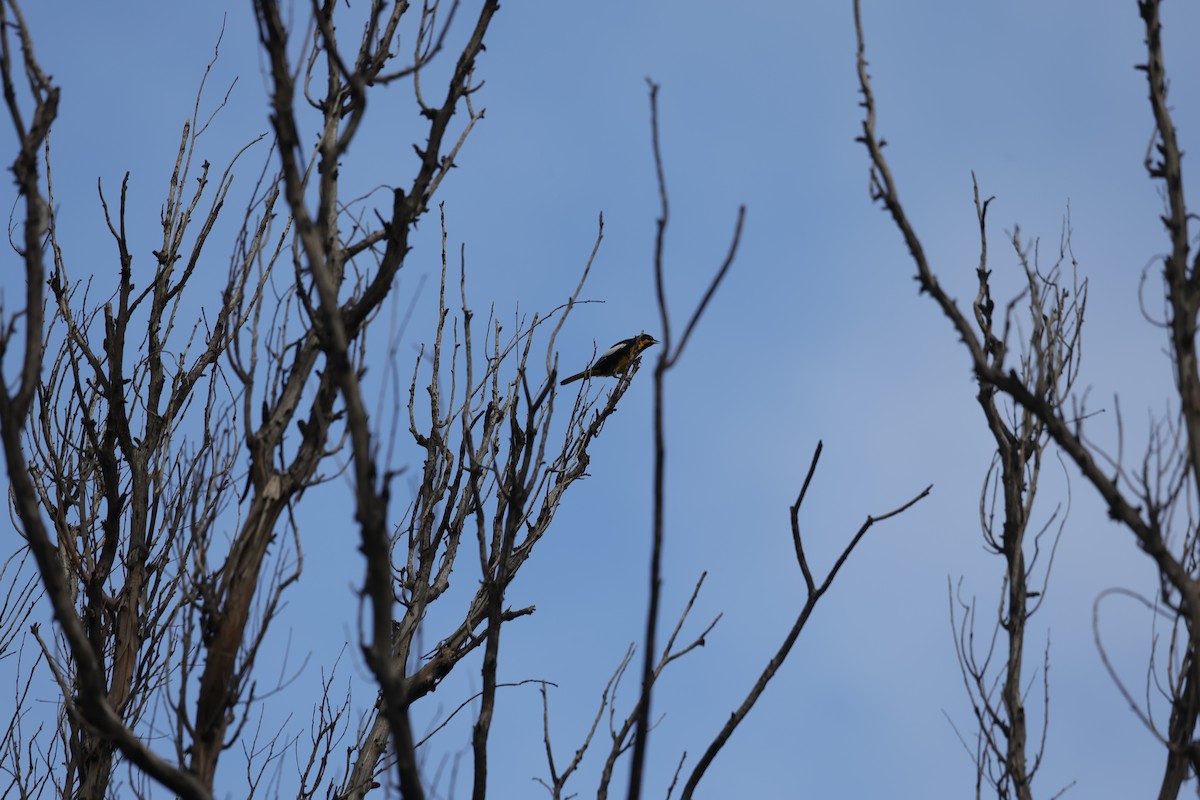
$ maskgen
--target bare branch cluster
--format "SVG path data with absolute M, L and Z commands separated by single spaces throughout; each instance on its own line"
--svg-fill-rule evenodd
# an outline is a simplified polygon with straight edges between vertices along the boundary
M 977 398 L 997 448 L 980 492 L 980 524 L 986 548 L 1004 560 L 999 611 L 981 648 L 975 642 L 976 602 L 951 588 L 950 616 L 957 657 L 976 723 L 973 745 L 963 742 L 977 763 L 977 793 L 985 781 L 1001 797 L 1033 798 L 1032 784 L 1045 756 L 1049 714 L 1049 646 L 1045 652 L 1042 671 L 1042 726 L 1036 749 L 1028 753 L 1027 685 L 1024 666 L 1028 621 L 1046 600 L 1055 551 L 1066 522 L 1066 510 L 1059 504 L 1028 540 L 1044 459 L 1050 440 L 1042 419 L 1022 406 L 1000 403 L 1002 397 L 992 385 L 980 382 Z M 1070 247 L 1069 221 L 1065 224 L 1056 261 L 1044 272 L 1039 263 L 1038 242 L 1024 243 L 1017 227 L 1009 239 L 1025 284 L 998 317 L 988 261 L 986 216 L 990 199 L 981 203 L 976 184 L 975 201 L 980 237 L 979 289 L 972 309 L 985 354 L 996 369 L 1006 368 L 1014 334 L 1019 338 L 1016 359 L 1019 378 L 1058 410 L 1067 406 L 1079 371 L 1082 327 L 1088 288 L 1080 279 Z M 1069 279 L 1062 269 L 1069 259 Z
M 1200 496 L 1200 377 L 1196 355 L 1197 315 L 1200 311 L 1200 260 L 1190 252 L 1189 219 L 1182 186 L 1182 158 L 1169 105 L 1159 0 L 1140 0 L 1138 7 L 1146 31 L 1147 61 L 1138 68 L 1146 73 L 1155 131 L 1144 163 L 1149 177 L 1162 185 L 1165 208 L 1161 217 L 1170 243 L 1162 262 L 1166 322 L 1177 393 L 1177 412 L 1150 425 L 1149 446 L 1138 465 L 1127 465 L 1121 441 L 1111 456 L 1085 436 L 1086 398 L 1070 391 L 1078 373 L 1079 327 L 1084 313 L 1086 286 L 1062 283 L 1059 264 L 1044 274 L 1016 231 L 1012 242 L 1027 279 L 1028 314 L 1019 358 L 1006 360 L 1011 303 L 1002 324 L 993 317 L 984 227 L 986 204 L 976 200 L 983 244 L 974 320 L 941 287 L 901 201 L 876 128 L 876 104 L 867 67 L 861 13 L 855 0 L 855 20 L 858 43 L 858 74 L 864 114 L 860 138 L 870 157 L 870 193 L 891 216 L 912 256 L 920 291 L 930 295 L 967 349 L 980 390 L 979 398 L 998 446 L 996 491 L 1003 492 L 1004 522 L 998 532 L 988 511 L 981 511 L 986 542 L 1006 558 L 1006 597 L 998 617 L 1009 643 L 999 704 L 986 677 L 994 640 L 978 655 L 973 638 L 974 603 L 966 603 L 956 637 L 960 660 L 980 725 L 977 755 L 981 775 L 1005 796 L 1030 797 L 1027 786 L 1043 757 L 1044 737 L 1030 765 L 1023 756 L 1025 736 L 1020 685 L 1010 681 L 1019 664 L 1018 635 L 1044 595 L 1045 583 L 1030 591 L 1034 557 L 1027 564 L 1019 554 L 1045 446 L 1051 440 L 1098 493 L 1112 518 L 1131 532 L 1136 543 L 1152 560 L 1159 574 L 1158 597 L 1146 606 L 1164 611 L 1171 621 L 1164 659 L 1152 652 L 1148 661 L 1146 702 L 1139 703 L 1109 667 L 1121 690 L 1167 751 L 1159 797 L 1176 798 L 1186 778 L 1200 769 L 1200 745 L 1195 736 L 1200 707 L 1200 572 L 1193 510 Z M 1165 727 L 1154 721 L 1151 698 L 1155 693 L 1169 708 Z M 996 407 L 995 396 L 1004 396 L 1013 404 L 1005 418 Z M 1057 510 L 1040 533 L 1053 526 Z M 1097 641 L 1107 662 L 1097 627 Z
M 201 116 L 204 82 L 183 132 L 161 212 L 162 239 L 148 268 L 138 264 L 128 228 L 128 174 L 113 205 L 101 185 L 100 199 L 119 267 L 114 288 L 78 276 L 59 244 L 47 141 L 59 94 L 39 68 L 16 2 L 5 3 L 3 73 L 10 114 L 23 144 L 15 167 L 26 204 L 23 252 L 30 290 L 24 308 L 5 314 L 4 347 L 25 341 L 17 389 L 0 399 L 13 506 L 57 623 L 54 636 L 36 639 L 64 698 L 62 749 L 14 780 L 24 789 L 52 779 L 61 792 L 104 797 L 123 761 L 184 797 L 210 797 L 221 755 L 236 741 L 248 742 L 248 788 L 264 792 L 267 767 L 297 743 L 247 730 L 260 692 L 255 667 L 261 646 L 304 562 L 296 509 L 307 489 L 329 478 L 331 458 L 346 449 L 352 484 L 365 558 L 363 658 L 379 680 L 379 697 L 363 719 L 333 697 L 333 671 L 313 715 L 310 750 L 299 757 L 302 793 L 363 797 L 391 767 L 408 798 L 425 793 L 407 710 L 472 653 L 481 652 L 483 685 L 475 729 L 475 795 L 484 795 L 501 626 L 534 610 L 508 606 L 505 593 L 548 529 L 568 487 L 587 474 L 590 448 L 631 383 L 636 362 L 603 398 L 581 393 L 555 426 L 555 338 L 577 301 L 603 231 L 573 294 L 562 308 L 506 326 L 491 314 L 480 332 L 467 301 L 465 253 L 459 271 L 458 302 L 447 300 L 449 260 L 444 216 L 437 329 L 415 365 L 407 403 L 408 431 L 423 457 L 413 499 L 399 516 L 390 507 L 395 467 L 363 400 L 368 333 L 405 260 L 411 234 L 483 110 L 474 106 L 474 66 L 498 3 L 485 0 L 448 78 L 445 98 L 432 103 L 422 74 L 445 45 L 459 4 L 425 3 L 413 19 L 407 3 L 372 3 L 354 51 L 337 39 L 334 2 L 314 5 L 311 31 L 298 62 L 278 4 L 255 2 L 261 44 L 270 62 L 277 174 L 261 173 L 232 242 L 227 279 L 210 297 L 194 285 L 233 184 L 235 166 L 253 142 L 219 172 L 199 156 L 199 143 L 213 116 Z M 371 91 L 408 78 L 426 129 L 412 180 L 383 209 L 344 199 L 339 168 L 363 121 Z M 432 606 L 477 556 L 479 584 L 462 617 L 425 653 L 417 645 Z M 26 620 L 36 582 L 13 577 L 1 618 L 6 652 Z M 26 125 L 15 73 L 26 72 L 34 124 Z M 411 19 L 412 60 L 396 57 L 404 20 Z M 21 764 L 21 727 L 13 724 L 3 749 Z M 305 151 L 304 123 L 316 111 L 317 145 Z M 349 736 L 346 760 L 336 765 L 333 748 Z M 49 325 L 41 317 L 44 286 L 49 286 Z
M 677 341 L 671 325 L 665 282 L 665 246 L 670 208 L 660 144 L 657 96 L 658 86 L 650 82 L 652 141 L 660 201 L 654 260 L 655 281 L 660 318 L 663 330 L 663 347 L 655 367 L 655 457 L 653 542 L 641 693 L 637 709 L 637 725 L 632 750 L 628 798 L 636 800 L 642 791 L 646 745 L 651 727 L 651 700 L 654 685 L 661 671 L 654 663 L 662 572 L 662 555 L 665 532 L 665 376 L 681 357 L 693 331 L 732 264 L 739 245 L 745 217 L 745 206 L 739 209 L 730 247 Z M 805 582 L 807 595 L 805 603 L 779 649 L 762 671 L 743 701 L 713 738 L 685 781 L 681 794 L 682 800 L 689 800 L 715 758 L 758 700 L 787 657 L 819 601 L 851 554 L 873 524 L 901 513 L 929 494 L 932 488 L 928 487 L 899 508 L 878 517 L 869 517 L 846 546 L 819 585 L 814 578 L 804 548 L 799 525 L 799 511 L 811 482 L 822 448 L 819 442 L 796 503 L 791 508 L 791 526 L 797 561 Z M 680 759 L 676 772 L 677 781 L 686 757 L 686 752 Z
M 499 678 L 504 626 L 535 611 L 511 604 L 508 591 L 550 529 L 569 488 L 589 473 L 591 447 L 618 407 L 641 363 L 635 359 L 600 393 L 557 394 L 556 338 L 579 299 L 603 235 L 603 219 L 579 282 L 560 308 L 508 321 L 491 309 L 481 323 L 468 299 L 466 247 L 454 252 L 437 192 L 483 112 L 476 66 L 499 3 L 483 0 L 459 36 L 459 0 L 371 2 L 353 12 L 333 0 L 314 0 L 303 36 L 296 36 L 277 0 L 252 0 L 271 96 L 272 147 L 250 142 L 220 167 L 205 158 L 205 135 L 225 104 L 206 101 L 206 69 L 169 173 L 152 250 L 138 239 L 130 176 L 97 190 L 116 268 L 105 272 L 71 258 L 56 216 L 50 138 L 60 93 L 38 62 L 17 0 L 0 0 L 0 78 L 18 149 L 12 167 L 20 198 L 13 246 L 24 266 L 27 290 L 19 308 L 0 308 L 0 353 L 19 365 L 0 390 L 0 436 L 9 477 L 11 513 L 27 549 L 0 565 L 0 657 L 17 656 L 58 687 L 59 731 L 27 729 L 29 690 L 18 694 L 0 753 L 12 793 L 96 797 L 151 793 L 154 783 L 183 798 L 212 798 L 225 752 L 242 750 L 247 796 L 279 794 L 285 755 L 295 766 L 299 797 L 359 798 L 391 781 L 411 800 L 435 789 L 410 720 L 410 710 L 470 658 L 482 685 L 449 716 L 472 706 L 472 797 L 485 798 Z M 352 487 L 357 542 L 364 558 L 358 652 L 375 681 L 366 708 L 354 704 L 341 658 L 324 663 L 306 737 L 264 726 L 264 699 L 283 686 L 264 687 L 260 660 L 305 564 L 305 493 L 343 473 Z M 630 798 L 641 792 L 653 688 L 668 666 L 704 644 L 716 618 L 694 637 L 683 632 L 704 577 L 662 647 L 657 640 L 664 526 L 665 375 L 678 361 L 738 252 L 745 215 L 740 209 L 728 251 L 682 329 L 671 325 L 665 287 L 664 250 L 669 208 L 658 132 L 657 87 L 651 86 L 651 120 L 661 202 L 654 266 L 664 345 L 655 370 L 655 513 L 650 599 L 638 697 L 627 711 L 617 709 L 617 690 L 635 654 L 629 650 L 606 687 L 586 738 L 565 765 L 553 755 L 546 681 L 542 683 L 549 793 L 560 798 L 607 714 L 608 739 L 598 794 L 607 796 L 619 759 L 630 756 Z M 441 211 L 441 269 L 435 323 L 413 366 L 405 402 L 395 351 L 377 379 L 378 320 L 411 250 L 413 229 L 433 208 Z M 383 88 L 411 80 L 418 143 L 405 180 L 353 200 L 342 172 Z M 908 508 L 929 492 L 863 524 L 822 579 L 814 577 L 800 532 L 799 514 L 821 451 L 819 444 L 791 516 L 791 531 L 807 599 L 779 650 L 681 785 L 686 799 L 782 664 L 817 604 L 872 525 Z M 367 407 L 374 380 L 393 383 L 391 415 Z M 263 158 L 238 213 L 235 185 L 253 154 Z M 406 429 L 417 463 L 396 463 L 396 441 Z M 53 614 L 52 627 L 37 622 L 39 593 Z M 458 51 L 442 76 L 431 68 L 450 50 Z M 343 36 L 350 13 L 360 13 L 358 34 Z M 411 478 L 411 494 L 399 501 L 401 473 Z M 683 754 L 668 794 L 685 775 Z

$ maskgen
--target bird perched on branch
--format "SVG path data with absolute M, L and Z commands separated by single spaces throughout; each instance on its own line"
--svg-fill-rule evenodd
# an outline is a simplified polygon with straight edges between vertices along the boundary
M 617 377 L 623 374 L 632 362 L 645 350 L 658 342 L 650 335 L 642 333 L 637 336 L 616 343 L 601 355 L 590 368 L 562 380 L 559 385 L 565 385 L 584 378 L 599 377 Z

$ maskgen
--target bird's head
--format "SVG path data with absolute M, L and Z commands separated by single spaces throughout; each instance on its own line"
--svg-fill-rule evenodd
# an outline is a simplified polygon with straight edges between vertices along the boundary
M 643 332 L 638 335 L 635 339 L 635 352 L 639 353 L 652 346 L 660 342 L 650 335 Z

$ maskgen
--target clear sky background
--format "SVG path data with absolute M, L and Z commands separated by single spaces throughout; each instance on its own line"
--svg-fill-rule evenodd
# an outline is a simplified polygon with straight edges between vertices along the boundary
M 686 634 L 725 614 L 705 646 L 668 671 L 656 696 L 647 796 L 661 797 L 683 750 L 692 764 L 776 650 L 804 599 L 787 517 L 818 439 L 826 450 L 801 519 L 820 573 L 867 516 L 888 511 L 933 483 L 933 494 L 911 511 L 874 529 L 826 597 L 777 678 L 710 771 L 700 797 L 964 797 L 973 794 L 974 768 L 950 724 L 973 729 L 950 635 L 948 583 L 979 597 L 982 617 L 997 604 L 1003 564 L 984 552 L 978 526 L 979 488 L 993 453 L 963 349 L 930 300 L 917 296 L 911 260 L 891 221 L 869 201 L 850 2 L 558 2 L 527 0 L 502 5 L 477 68 L 486 113 L 442 188 L 452 249 L 465 242 L 471 295 L 478 310 L 546 312 L 570 295 L 604 213 L 606 235 L 584 298 L 605 303 L 579 307 L 559 340 L 562 370 L 583 365 L 597 347 L 657 326 L 651 262 L 656 206 L 645 77 L 660 83 L 662 142 L 672 202 L 667 277 L 676 320 L 684 318 L 724 255 L 739 203 L 749 207 L 739 258 L 667 385 L 668 455 L 665 621 L 669 626 L 703 570 L 709 575 Z M 992 203 L 990 237 L 1000 296 L 1019 286 L 1015 260 L 1003 240 L 1016 224 L 1053 259 L 1069 204 L 1075 253 L 1090 289 L 1080 386 L 1090 389 L 1092 439 L 1115 451 L 1114 393 L 1125 413 L 1126 453 L 1139 457 L 1148 419 L 1171 408 L 1166 336 L 1143 319 L 1136 298 L 1141 271 L 1166 248 L 1157 189 L 1141 166 L 1152 128 L 1143 73 L 1143 32 L 1134 1 L 1053 0 L 864 2 L 864 16 L 881 133 L 905 204 L 944 286 L 965 304 L 973 297 L 978 245 L 970 171 Z M 73 272 L 113 285 L 118 262 L 96 198 L 97 177 L 113 198 L 127 169 L 135 268 L 149 269 L 161 235 L 158 218 L 183 124 L 226 13 L 224 42 L 204 102 L 211 109 L 236 76 L 228 105 L 201 142 L 200 155 L 221 166 L 251 137 L 267 132 L 266 81 L 248 2 L 102 4 L 33 0 L 25 8 L 42 64 L 64 91 L 52 141 L 59 221 Z M 549 535 L 509 595 L 514 607 L 536 602 L 539 611 L 506 627 L 501 680 L 551 680 L 551 721 L 559 759 L 568 759 L 589 725 L 602 689 L 630 642 L 642 640 L 650 539 L 651 383 L 645 367 L 594 448 L 590 478 L 571 490 Z M 1091 799 L 1145 797 L 1156 791 L 1165 754 L 1126 706 L 1102 667 L 1092 635 L 1093 600 L 1110 586 L 1153 592 L 1154 574 L 1129 534 L 1112 523 L 1074 468 L 1048 461 L 1038 519 L 1072 494 L 1049 595 L 1029 631 L 1032 731 L 1040 733 L 1041 650 L 1050 641 L 1050 730 L 1036 793 Z M 375 697 L 357 650 L 357 591 L 364 570 L 345 482 L 308 494 L 299 515 L 307 568 L 272 636 L 272 654 L 287 653 L 288 688 L 263 704 L 264 725 L 284 724 L 303 738 L 319 676 L 346 646 L 338 676 L 361 709 Z M 410 146 L 424 129 L 406 84 L 374 100 L 346 177 L 351 185 L 406 184 L 416 163 Z M 546 776 L 538 692 L 527 686 L 501 691 L 491 759 L 495 797 L 544 797 L 532 778 Z M 1200 127 L 1200 56 L 1193 46 L 1200 10 L 1182 1 L 1164 6 L 1171 95 L 1184 151 L 1193 152 Z M 402 352 L 405 364 L 428 338 L 438 261 L 435 217 L 427 217 L 395 291 L 401 311 L 426 280 Z M 1100 618 L 1106 642 L 1135 695 L 1142 695 L 1152 620 L 1129 602 L 1110 602 Z M 419 730 L 445 717 L 479 682 L 466 671 L 413 710 Z M 470 750 L 466 716 L 429 745 L 427 774 Z M 572 789 L 590 795 L 606 745 L 603 730 Z M 240 751 L 222 760 L 227 797 L 241 793 Z M 268 152 L 260 143 L 238 175 L 247 190 Z M 1146 285 L 1149 310 L 1161 308 L 1155 278 Z M 626 714 L 636 689 L 631 679 L 618 699 Z M 20 287 L 12 265 L 3 279 L 7 296 Z M 227 269 L 213 250 L 212 286 Z M 285 788 L 296 774 L 289 759 L 279 767 Z M 0 153 L 13 153 L 11 131 L 2 129 Z

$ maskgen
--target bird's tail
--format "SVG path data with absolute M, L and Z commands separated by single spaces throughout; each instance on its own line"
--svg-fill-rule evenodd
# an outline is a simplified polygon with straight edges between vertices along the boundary
M 561 380 L 560 385 L 566 385 L 581 379 L 589 375 L 589 370 L 585 370 L 581 372 Z

